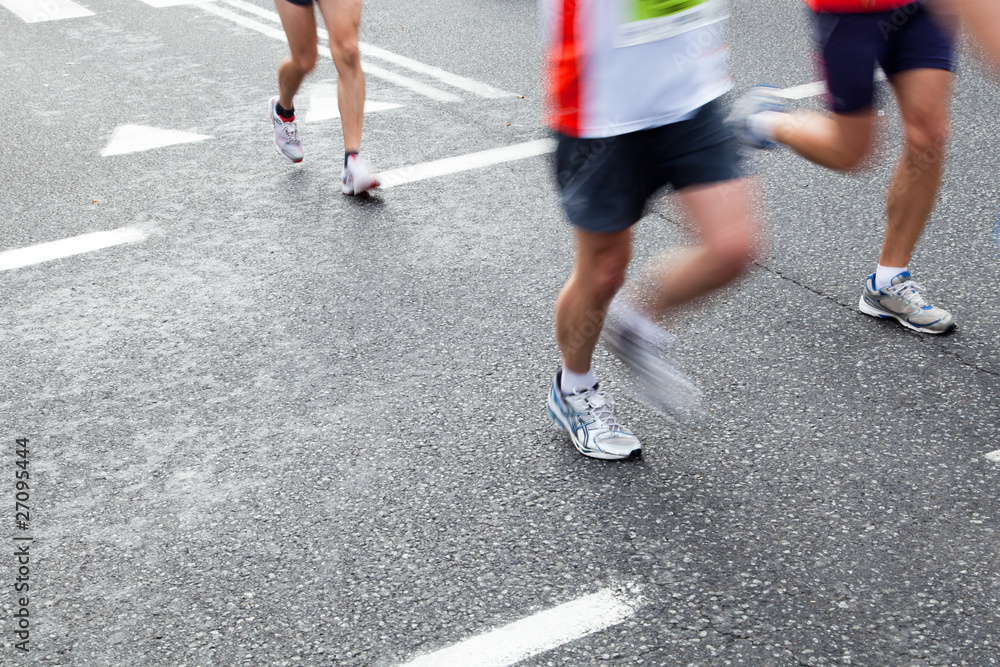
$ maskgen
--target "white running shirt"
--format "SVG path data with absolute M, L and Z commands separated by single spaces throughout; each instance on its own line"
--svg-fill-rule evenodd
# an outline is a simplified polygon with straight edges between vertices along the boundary
M 726 0 L 539 0 L 543 31 L 546 85 L 546 123 L 560 133 L 577 137 L 607 137 L 669 124 L 690 118 L 697 109 L 728 91 L 732 85 L 727 72 L 728 49 L 725 38 Z

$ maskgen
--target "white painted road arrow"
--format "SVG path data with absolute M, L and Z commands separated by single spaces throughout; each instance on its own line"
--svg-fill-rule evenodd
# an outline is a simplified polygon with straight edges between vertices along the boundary
M 337 87 L 333 84 L 315 84 L 310 90 L 308 111 L 305 116 L 305 122 L 313 122 L 339 118 L 340 116 L 337 94 Z M 398 108 L 403 105 L 391 103 L 366 100 L 364 104 L 364 114 Z
M 138 125 L 122 125 L 115 130 L 109 143 L 101 153 L 102 157 L 138 152 L 179 144 L 195 142 L 211 138 L 210 136 Z

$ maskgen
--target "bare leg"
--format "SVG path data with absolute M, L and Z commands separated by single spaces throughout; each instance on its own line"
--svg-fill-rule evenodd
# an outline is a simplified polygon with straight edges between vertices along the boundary
M 275 0 L 275 6 L 280 17 L 290 48 L 290 54 L 279 66 L 278 74 L 279 90 L 279 104 L 286 109 L 293 109 L 294 97 L 306 75 L 315 68 L 317 56 L 317 34 L 314 8 L 295 5 L 285 0 Z
M 644 288 L 644 301 L 652 319 L 659 319 L 670 309 L 693 300 L 730 282 L 742 273 L 753 260 L 756 249 L 755 236 L 761 232 L 760 226 L 750 212 L 750 188 L 747 178 L 717 184 L 687 188 L 677 193 L 700 235 L 700 245 L 655 260 L 654 277 Z
M 363 125 L 363 111 L 366 91 L 364 76 L 361 68 L 358 38 L 362 7 L 362 0 L 317 0 L 329 33 L 331 53 L 338 73 L 338 101 L 343 129 L 345 152 L 355 152 L 360 149 Z
M 869 153 L 874 129 L 874 117 L 869 108 L 856 114 L 836 114 L 824 115 L 809 111 L 801 111 L 788 114 L 777 123 L 774 135 L 776 141 L 787 146 L 806 159 L 821 166 L 840 171 L 848 171 L 857 167 Z
M 906 145 L 890 187 L 887 200 L 887 224 L 880 261 L 883 266 L 907 266 L 913 251 L 935 204 L 944 164 L 944 153 L 949 133 L 949 102 L 953 77 L 949 71 L 934 69 L 918 69 L 901 72 L 893 76 L 890 81 L 896 93 L 904 123 Z
M 631 256 L 632 240 L 631 229 L 606 235 L 577 229 L 575 233 L 577 252 L 574 270 L 557 299 L 555 313 L 557 343 L 561 351 L 564 363 L 569 370 L 578 373 L 585 373 L 590 369 L 592 356 L 598 340 L 609 304 L 624 281 L 626 270 Z

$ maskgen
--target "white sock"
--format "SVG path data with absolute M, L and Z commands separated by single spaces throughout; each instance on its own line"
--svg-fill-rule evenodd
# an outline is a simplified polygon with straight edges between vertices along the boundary
M 783 113 L 772 111 L 764 111 L 748 116 L 747 121 L 748 128 L 752 135 L 771 141 L 775 141 L 775 130 L 779 121 L 787 115 Z
M 589 389 L 596 385 L 598 381 L 592 368 L 583 374 L 576 373 L 567 369 L 564 363 L 562 370 L 561 377 L 560 388 L 563 394 L 573 394 L 578 389 Z
M 880 290 L 891 285 L 892 279 L 901 273 L 908 270 L 907 267 L 889 267 L 878 264 L 875 275 L 875 289 Z

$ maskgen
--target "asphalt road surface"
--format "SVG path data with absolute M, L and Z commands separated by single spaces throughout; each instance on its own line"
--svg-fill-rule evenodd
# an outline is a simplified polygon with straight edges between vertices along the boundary
M 107 665 L 1000 665 L 1000 463 L 998 427 L 1000 258 L 990 236 L 1000 189 L 1000 97 L 989 76 L 965 53 L 954 103 L 954 136 L 940 204 L 910 266 L 936 303 L 953 311 L 960 328 L 946 337 L 921 336 L 855 311 L 863 279 L 875 266 L 884 222 L 884 191 L 899 138 L 898 112 L 885 102 L 885 141 L 871 170 L 856 176 L 834 175 L 781 150 L 755 157 L 771 231 L 768 251 L 748 278 L 675 321 L 683 365 L 706 394 L 708 417 L 683 427 L 655 415 L 620 391 L 622 368 L 600 349 L 596 368 L 618 400 L 619 416 L 646 445 L 642 461 L 611 464 L 582 458 L 548 422 L 543 401 L 557 363 L 551 307 L 572 263 L 571 237 L 555 196 L 547 131 L 541 126 L 537 13 L 534 0 L 369 0 L 361 30 L 370 103 L 362 150 L 393 183 L 370 197 L 348 199 L 338 192 L 342 150 L 332 62 L 325 57 L 296 99 L 306 160 L 293 166 L 274 151 L 266 108 L 286 46 L 266 0 L 180 4 L 161 0 L 1 1 L 0 6 L 0 108 L 6 121 L 0 156 L 0 252 L 0 292 L 0 497 L 7 514 L 0 519 L 0 664 Z M 795 0 L 748 0 L 734 5 L 730 28 L 735 92 L 762 81 L 786 87 L 812 83 L 807 16 Z M 636 262 L 686 237 L 666 196 L 637 227 Z

